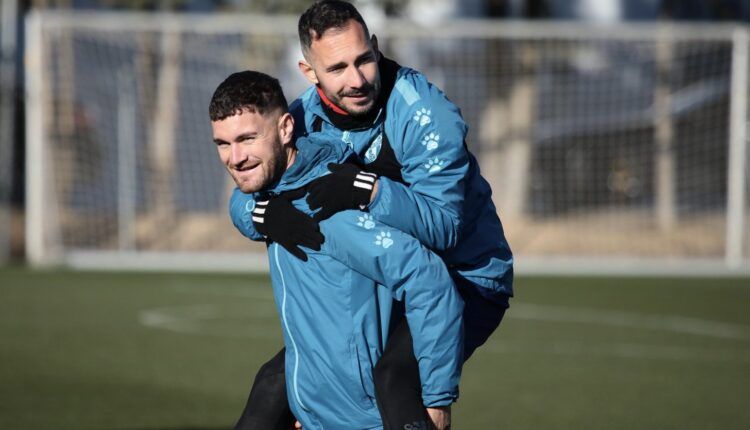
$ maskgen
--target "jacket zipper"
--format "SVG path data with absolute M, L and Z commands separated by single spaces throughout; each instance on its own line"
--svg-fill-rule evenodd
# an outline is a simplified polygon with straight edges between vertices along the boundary
M 310 413 L 310 411 L 301 400 L 299 395 L 297 379 L 299 364 L 299 355 L 295 341 L 288 324 L 286 314 L 286 306 L 287 294 L 285 281 L 283 271 L 280 266 L 278 252 L 279 246 L 277 243 L 274 249 L 274 254 L 276 265 L 280 275 L 282 286 L 282 318 L 283 324 L 295 355 L 295 358 L 292 383 L 295 399 L 302 409 Z

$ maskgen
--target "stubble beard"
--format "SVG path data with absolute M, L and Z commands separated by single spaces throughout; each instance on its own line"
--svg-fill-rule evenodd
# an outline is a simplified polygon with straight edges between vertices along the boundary
M 272 158 L 268 162 L 259 164 L 255 169 L 261 169 L 258 176 L 254 176 L 246 181 L 240 181 L 239 177 L 232 175 L 235 182 L 243 193 L 248 194 L 266 190 L 279 181 L 288 167 L 288 155 L 285 146 L 280 144 L 274 151 Z
M 368 115 L 376 106 L 380 91 L 380 84 L 375 85 L 371 85 L 368 92 L 370 96 L 366 105 L 362 106 L 354 104 L 348 106 L 342 102 L 347 99 L 347 95 L 336 96 L 334 103 L 350 115 L 355 117 Z

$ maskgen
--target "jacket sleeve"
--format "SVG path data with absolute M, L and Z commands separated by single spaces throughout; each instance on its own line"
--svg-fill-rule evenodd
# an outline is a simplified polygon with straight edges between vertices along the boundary
M 229 201 L 229 208 L 230 216 L 234 225 L 243 235 L 252 240 L 257 241 L 261 241 L 265 240 L 265 236 L 257 232 L 252 221 L 252 211 L 255 206 L 255 202 L 254 195 L 246 194 L 240 191 L 236 186 Z
M 376 219 L 410 234 L 432 249 L 440 251 L 456 246 L 460 232 L 465 189 L 465 182 L 469 168 L 469 157 L 464 143 L 467 127 L 457 107 L 447 99 L 439 89 L 426 81 L 422 75 L 411 71 L 398 79 L 391 95 L 388 107 L 386 132 L 402 167 L 401 173 L 407 185 L 385 178 L 380 178 L 377 194 L 369 206 L 370 211 Z
M 458 396 L 458 387 L 463 359 L 463 329 L 462 322 L 463 302 L 442 260 L 413 237 L 376 221 L 367 213 L 349 210 L 341 212 L 320 223 L 321 231 L 327 238 L 321 251 L 330 255 L 355 271 L 390 289 L 396 299 L 405 301 L 406 315 L 413 338 L 415 354 L 418 360 L 423 392 L 424 406 L 441 406 L 451 404 Z

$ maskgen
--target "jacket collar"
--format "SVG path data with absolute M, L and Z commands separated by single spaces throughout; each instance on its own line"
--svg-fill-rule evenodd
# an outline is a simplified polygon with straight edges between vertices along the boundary
M 321 137 L 312 136 L 308 136 L 297 139 L 295 143 L 296 151 L 295 161 L 284 173 L 281 178 L 266 191 L 268 193 L 278 194 L 305 186 L 314 179 L 328 173 L 327 166 L 330 163 L 338 163 L 343 162 L 347 155 L 336 145 L 331 144 L 328 140 Z

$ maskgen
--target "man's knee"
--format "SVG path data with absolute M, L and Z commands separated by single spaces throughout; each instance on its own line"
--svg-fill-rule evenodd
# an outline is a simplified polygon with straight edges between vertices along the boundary
M 402 387 L 420 388 L 421 385 L 418 365 L 414 356 L 407 354 L 392 354 L 388 355 L 384 355 L 376 364 L 373 371 L 374 382 L 376 386 L 386 391 L 395 386 Z
M 484 344 L 496 330 L 500 324 L 509 306 L 509 299 L 507 296 L 495 298 L 491 300 L 476 292 L 465 301 L 464 324 L 465 335 L 464 342 L 464 361 L 468 360 L 475 350 Z
M 256 380 L 264 379 L 265 378 L 275 376 L 280 374 L 284 374 L 285 370 L 285 347 L 279 353 L 270 360 L 262 365 L 256 375 Z

